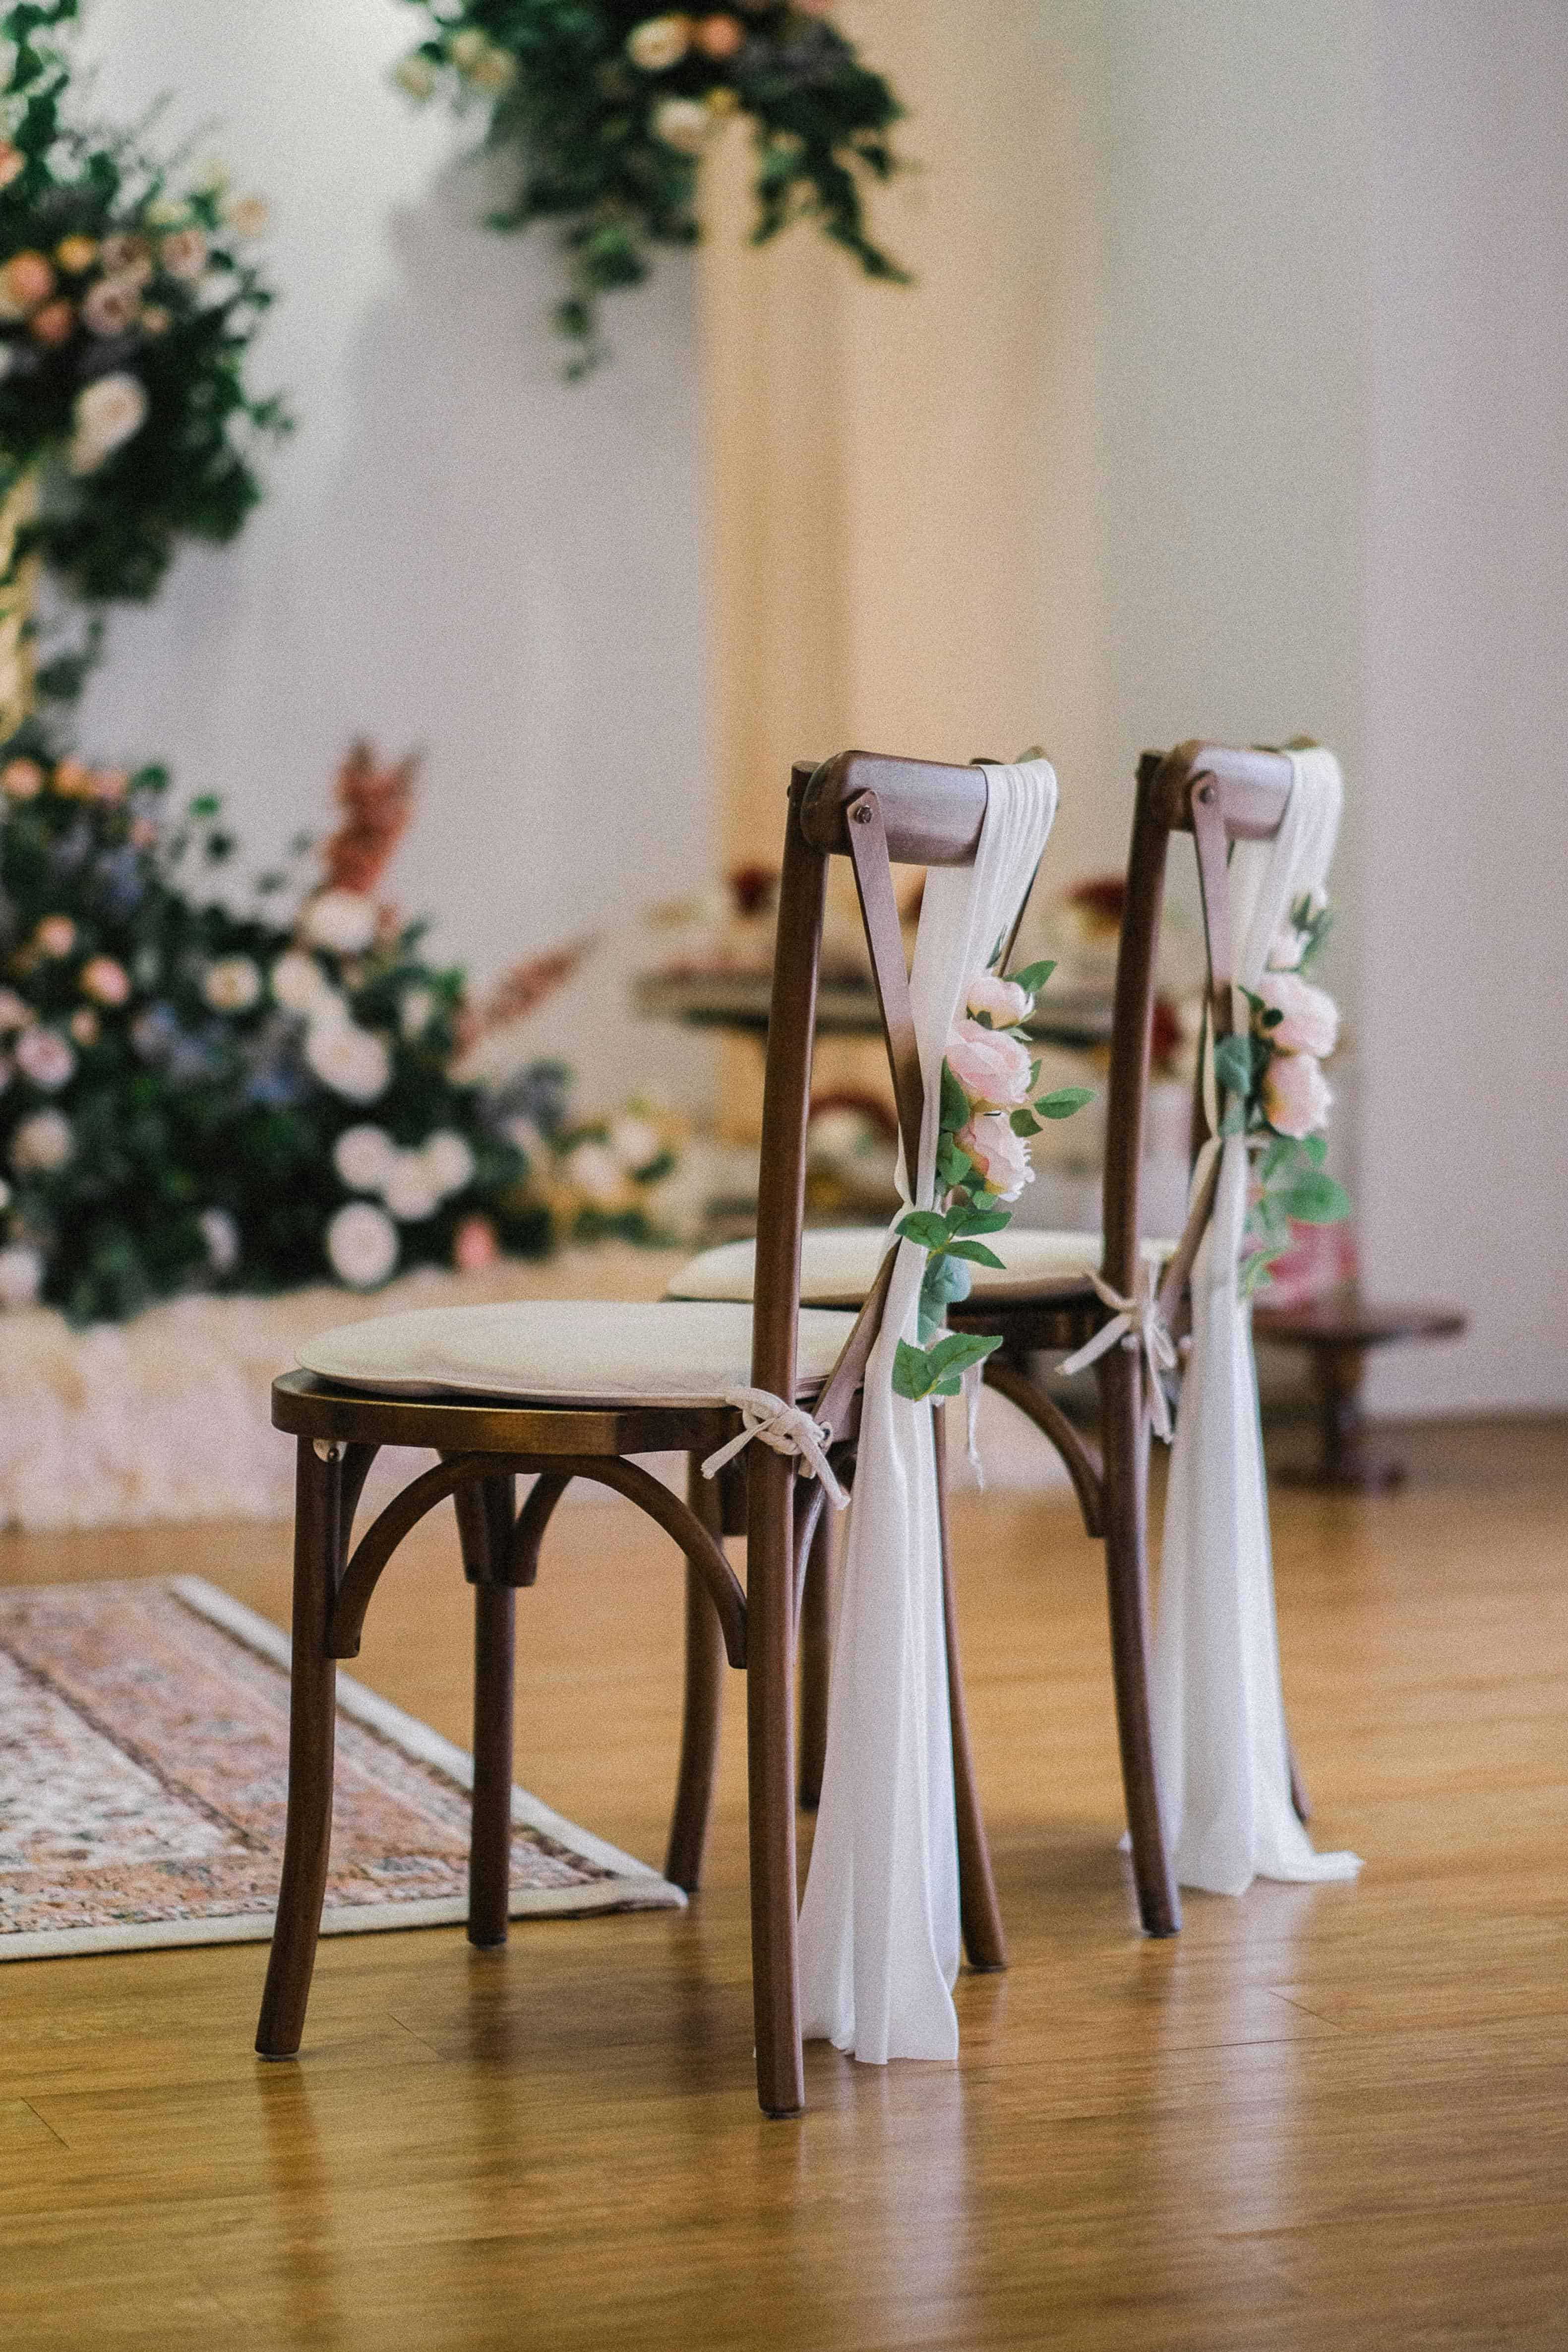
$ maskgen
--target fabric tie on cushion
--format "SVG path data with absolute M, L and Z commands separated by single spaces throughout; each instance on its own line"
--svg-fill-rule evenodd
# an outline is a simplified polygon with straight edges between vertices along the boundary
M 1146 1257 L 1141 1264 L 1134 1298 L 1124 1297 L 1095 1273 L 1090 1276 L 1094 1289 L 1104 1304 L 1115 1310 L 1113 1317 L 1087 1344 L 1061 1363 L 1058 1370 L 1068 1377 L 1085 1370 L 1119 1341 L 1131 1350 L 1143 1349 L 1148 1371 L 1147 1386 L 1155 1431 L 1169 1444 L 1173 1435 L 1170 1402 L 1163 1376 L 1178 1369 L 1177 1348 L 1158 1306 L 1158 1266 Z
M 1279 1672 L 1267 1492 L 1248 1305 L 1240 1297 L 1238 1272 L 1247 1208 L 1249 1139 L 1236 1134 L 1218 1146 L 1219 1174 L 1210 1223 L 1194 1261 L 1191 1284 L 1193 1329 L 1170 1467 L 1151 1696 L 1157 1773 L 1165 1833 L 1180 1884 L 1237 1895 L 1258 1874 L 1283 1880 L 1347 1879 L 1361 1866 L 1352 1853 L 1316 1853 L 1291 1805 L 1289 1750 Z M 1244 1034 L 1251 1018 L 1245 991 L 1258 987 L 1272 941 L 1300 895 L 1323 885 L 1337 833 L 1343 788 L 1336 761 L 1324 751 L 1291 754 L 1292 785 L 1279 830 L 1272 843 L 1238 841 L 1229 864 L 1236 1028 Z M 1211 1129 L 1219 1124 L 1211 1068 L 1205 1073 Z M 1214 1161 L 1212 1150 L 1195 1172 L 1194 1194 Z
M 710 1480 L 756 1437 L 776 1453 L 803 1458 L 836 1509 L 843 1510 L 850 1499 L 831 1467 L 826 1450 L 832 1433 L 826 1425 L 816 1423 L 804 1408 L 790 1404 L 768 1391 L 746 1386 L 726 1391 L 722 1402 L 741 1412 L 745 1425 L 740 1433 L 705 1459 L 701 1465 L 703 1478 Z
M 956 2058 L 959 2030 L 951 1993 L 962 1957 L 956 1830 L 932 1406 L 895 1395 L 891 1370 L 900 1339 L 917 1342 L 919 1298 L 927 1253 L 916 1243 L 887 1236 L 882 1246 L 897 1251 L 880 1332 L 868 1365 L 833 1642 L 826 1748 L 817 1822 L 800 1921 L 802 2031 L 879 2064 L 891 2057 Z M 917 1168 L 900 1172 L 905 1206 L 932 1205 L 942 1059 L 967 984 L 1011 930 L 1056 813 L 1056 778 L 1042 761 L 987 770 L 987 807 L 973 866 L 929 870 L 910 986 L 925 1101 Z

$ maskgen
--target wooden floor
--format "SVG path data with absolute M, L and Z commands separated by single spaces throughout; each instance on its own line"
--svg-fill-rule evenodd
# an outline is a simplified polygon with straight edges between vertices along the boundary
M 476 1955 L 457 1930 L 343 1938 L 324 1946 L 301 2063 L 263 2066 L 249 2055 L 264 1957 L 259 1947 L 18 1964 L 0 1973 L 0 2341 L 7 2347 L 565 2347 L 1133 2346 L 1152 2352 L 1568 2347 L 1568 1447 L 1561 1426 L 1428 1430 L 1413 1442 L 1414 1484 L 1394 1499 L 1277 1496 L 1279 1602 L 1289 1705 L 1326 1843 L 1367 1857 L 1360 1884 L 1190 1898 L 1184 1936 L 1155 1946 L 1134 1932 L 1122 1861 L 1098 1558 L 1055 1495 L 961 1497 L 958 1521 L 972 1701 L 1014 1957 L 1008 1975 L 962 1980 L 960 2065 L 860 2068 L 823 2046 L 808 2053 L 808 2116 L 771 2125 L 755 2109 L 751 2068 L 739 1708 L 733 1706 L 710 1884 L 688 1914 L 522 1925 L 505 1954 Z M 584 1506 L 557 1517 L 540 1589 L 521 1601 L 520 1774 L 553 1804 L 657 1861 L 673 1765 L 679 1580 L 665 1542 L 621 1506 Z M 362 1678 L 466 1740 L 468 1618 L 447 1526 L 434 1525 L 389 1571 L 358 1666 Z M 211 1528 L 0 1541 L 1 1580 L 200 1571 L 283 1622 L 287 1531 Z

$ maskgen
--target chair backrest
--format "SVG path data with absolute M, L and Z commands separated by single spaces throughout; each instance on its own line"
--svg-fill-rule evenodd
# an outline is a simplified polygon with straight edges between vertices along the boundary
M 1140 761 L 1115 989 L 1104 1171 L 1103 1279 L 1122 1296 L 1132 1297 L 1139 1267 L 1140 1189 L 1153 1023 L 1156 956 L 1171 835 L 1181 831 L 1194 835 L 1205 921 L 1211 1025 L 1216 1040 L 1232 1030 L 1231 940 L 1226 866 L 1231 844 L 1238 839 L 1271 840 L 1283 819 L 1291 783 L 1291 764 L 1282 753 L 1228 748 L 1192 740 L 1168 753 L 1147 752 Z M 1212 1201 L 1212 1184 L 1194 1208 L 1162 1287 L 1162 1303 L 1169 1314 L 1184 1288 Z
M 792 773 L 782 869 L 764 1090 L 752 1339 L 752 1383 L 785 1399 L 794 1396 L 810 1076 L 828 860 L 840 855 L 851 859 L 883 1024 L 901 1138 L 909 1168 L 917 1166 L 924 1094 L 891 869 L 894 865 L 959 866 L 973 863 L 989 792 L 983 771 L 848 751 L 819 765 L 796 764 Z M 814 1411 L 837 1433 L 842 1429 L 880 1322 L 892 1253 Z

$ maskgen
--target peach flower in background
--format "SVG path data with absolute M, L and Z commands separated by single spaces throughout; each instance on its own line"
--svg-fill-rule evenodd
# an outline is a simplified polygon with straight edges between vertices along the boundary
M 16 801 L 32 800 L 41 791 L 44 782 L 44 772 L 37 762 L 24 757 L 9 761 L 0 772 L 0 790 L 6 797 Z
M 125 273 L 132 277 L 138 285 L 144 285 L 153 274 L 152 250 L 147 239 L 133 233 L 118 233 L 104 239 L 101 248 L 101 263 L 106 275 L 114 276 Z
M 499 1241 L 491 1221 L 483 1215 L 474 1214 L 463 1219 L 456 1232 L 453 1244 L 453 1265 L 458 1271 L 478 1272 L 497 1263 L 500 1255 Z
M 1333 1098 L 1317 1059 L 1305 1052 L 1278 1054 L 1270 1062 L 1262 1083 L 1263 1108 L 1269 1125 L 1280 1135 L 1300 1139 L 1323 1128 Z
M 625 47 L 631 62 L 645 73 L 665 72 L 681 59 L 690 44 L 691 27 L 686 16 L 671 14 L 645 20 L 630 31 Z
M 1268 971 L 1260 979 L 1256 992 L 1267 1008 L 1278 1010 L 1283 1016 L 1267 1034 L 1279 1053 L 1309 1055 L 1322 1058 L 1332 1053 L 1337 1040 L 1339 1013 L 1331 997 L 1293 971 Z
M 956 1147 L 969 1157 L 987 1189 L 1004 1202 L 1015 1201 L 1034 1176 L 1026 1139 L 1015 1133 L 1007 1118 L 1000 1112 L 981 1114 L 972 1118 L 956 1134 Z
M 74 1153 L 74 1139 L 69 1123 L 59 1111 L 51 1109 L 37 1112 L 21 1121 L 13 1134 L 10 1147 L 12 1165 L 18 1173 L 54 1173 L 64 1168 Z
M 34 944 L 38 953 L 48 958 L 59 958 L 69 954 L 75 944 L 77 933 L 74 921 L 63 913 L 42 918 L 34 934 Z
M 725 14 L 713 14 L 700 19 L 695 29 L 695 43 L 701 54 L 713 60 L 726 60 L 734 55 L 742 46 L 745 37 L 742 27 L 734 16 Z
M 46 347 L 56 347 L 67 341 L 71 334 L 75 316 L 71 304 L 63 299 L 49 303 L 34 314 L 29 325 L 29 331 L 36 341 Z
M 55 260 L 59 268 L 68 275 L 79 275 L 90 268 L 97 257 L 99 248 L 95 239 L 83 234 L 71 234 L 63 238 L 56 248 Z
M 148 403 L 145 390 L 136 377 L 121 371 L 95 379 L 78 394 L 73 409 L 73 436 L 68 450 L 68 464 L 71 472 L 79 476 L 91 473 L 139 430 L 147 415 Z
M 47 300 L 54 290 L 55 274 L 45 256 L 34 250 L 25 250 L 13 256 L 0 270 L 0 317 L 15 320 L 23 318 Z
M 655 136 L 677 151 L 692 156 L 701 153 L 705 148 L 714 119 L 708 107 L 699 100 L 672 97 L 661 101 L 652 113 L 651 127 Z
M 113 1007 L 123 1005 L 131 995 L 131 980 L 123 966 L 114 959 L 104 954 L 92 957 L 84 966 L 80 975 L 82 992 L 102 1005 Z
M 208 252 L 207 240 L 203 231 L 194 226 L 174 230 L 162 238 L 159 250 L 160 260 L 164 270 L 177 279 L 189 283 L 200 278 L 206 266 Z
M 226 220 L 236 235 L 245 240 L 259 236 L 267 230 L 269 219 L 269 209 L 266 199 L 258 194 L 247 194 L 230 199 L 224 207 Z
M 966 996 L 967 1011 L 973 1015 L 986 1014 L 994 1028 L 1006 1028 L 1017 1025 L 1026 1018 L 1033 1006 L 1034 998 L 1015 982 L 1006 981 L 991 972 L 978 974 L 970 983 Z
M 21 152 L 9 140 L 0 140 L 0 189 L 9 185 L 26 168 L 26 160 Z
M 949 1039 L 947 1059 L 950 1069 L 974 1109 L 984 1112 L 1006 1110 L 1022 1106 L 1028 1099 L 1034 1059 L 1022 1042 L 1003 1032 L 986 1030 L 966 1019 L 956 1025 Z
M 101 1025 L 97 1013 L 91 1006 L 83 1006 L 72 1013 L 68 1025 L 74 1044 L 84 1048 L 89 1047 L 97 1042 L 100 1034 Z

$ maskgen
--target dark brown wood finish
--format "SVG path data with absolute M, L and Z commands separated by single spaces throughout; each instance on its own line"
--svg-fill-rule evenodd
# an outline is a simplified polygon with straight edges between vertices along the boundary
M 669 1875 L 690 1890 L 699 1881 L 716 1754 L 722 1656 L 747 1673 L 754 2021 L 759 2104 L 772 2116 L 796 2114 L 804 2102 L 795 1937 L 795 1664 L 800 1618 L 796 1584 L 808 1550 L 826 1551 L 795 1460 L 757 1444 L 713 1486 L 700 1477 L 700 1461 L 740 1433 L 741 1416 L 727 1405 L 533 1405 L 482 1397 L 386 1398 L 293 1373 L 274 1383 L 273 1423 L 297 1436 L 300 1458 L 289 1803 L 282 1893 L 258 2039 L 263 2055 L 287 2057 L 299 2049 L 316 1944 L 330 1832 L 335 1659 L 355 1655 L 366 1609 L 392 1552 L 441 1498 L 455 1496 L 465 1569 L 475 1587 L 475 1772 L 469 1935 L 479 1945 L 504 1941 L 507 1919 L 515 1590 L 532 1584 L 548 1521 L 568 1483 L 581 1477 L 623 1493 L 673 1537 L 687 1558 L 687 1685 L 680 1767 L 668 1848 Z M 912 1155 L 923 1109 L 889 857 L 956 865 L 973 856 L 985 807 L 985 780 L 973 771 L 848 754 L 818 769 L 796 767 L 789 796 L 765 1090 L 761 1225 L 752 1325 L 752 1383 L 775 1396 L 799 1400 L 795 1349 L 806 1125 L 827 857 L 852 851 Z M 1000 1966 L 1003 1948 L 958 1695 L 954 1729 L 968 1932 L 980 1966 Z M 836 1369 L 813 1402 L 847 1473 L 858 1416 L 858 1388 L 886 1301 L 886 1277 L 862 1308 Z M 349 1523 L 370 1462 L 381 1445 L 433 1447 L 441 1457 L 381 1511 L 349 1555 Z M 681 1450 L 694 1465 L 684 1502 L 630 1456 Z M 748 1533 L 747 1586 L 743 1591 L 723 1552 L 725 1532 Z M 518 1516 L 512 1482 L 529 1473 L 539 1481 Z M 816 1611 L 807 1661 L 823 1664 Z

